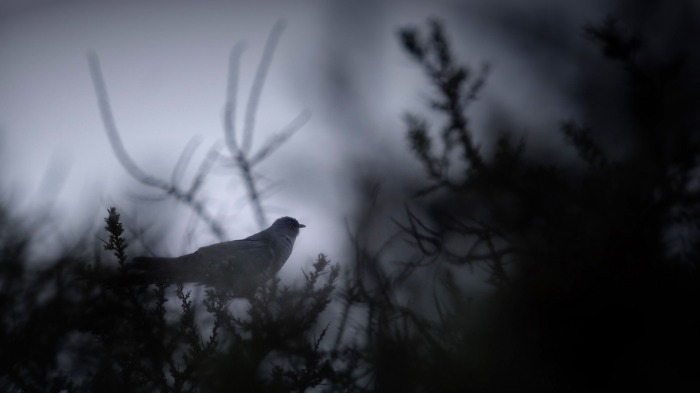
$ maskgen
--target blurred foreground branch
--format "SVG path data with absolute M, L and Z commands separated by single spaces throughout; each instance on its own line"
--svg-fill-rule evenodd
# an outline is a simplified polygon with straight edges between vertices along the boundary
M 229 69 L 227 95 L 224 113 L 224 128 L 225 146 L 229 149 L 230 157 L 222 156 L 220 144 L 213 144 L 188 187 L 179 184 L 197 146 L 197 141 L 193 140 L 186 146 L 174 168 L 170 180 L 163 180 L 147 173 L 139 167 L 124 148 L 114 117 L 98 57 L 93 51 L 88 54 L 88 62 L 104 126 L 112 148 L 120 163 L 132 177 L 142 184 L 160 191 L 189 207 L 208 227 L 217 238 L 222 240 L 226 237 L 224 227 L 207 209 L 199 193 L 212 168 L 222 157 L 229 164 L 238 169 L 243 180 L 257 223 L 261 229 L 268 227 L 256 178 L 253 168 L 272 154 L 296 133 L 310 118 L 309 111 L 303 111 L 285 127 L 265 141 L 257 151 L 251 152 L 259 101 L 275 48 L 284 28 L 284 22 L 278 22 L 274 26 L 266 43 L 261 60 L 256 72 L 247 105 L 243 127 L 242 143 L 238 142 L 236 131 L 236 96 L 238 92 L 238 82 L 239 64 L 243 49 L 242 43 L 233 48 L 229 62 Z
M 255 153 L 251 153 L 258 105 L 266 76 L 270 66 L 275 48 L 284 28 L 284 24 L 281 20 L 275 24 L 266 42 L 262 57 L 259 63 L 248 100 L 243 127 L 242 142 L 239 143 L 236 131 L 236 118 L 239 68 L 243 49 L 242 43 L 237 45 L 232 50 L 229 61 L 228 87 L 223 121 L 226 144 L 231 155 L 231 164 L 239 169 L 248 193 L 248 197 L 252 205 L 258 225 L 262 229 L 268 226 L 260 198 L 260 193 L 253 172 L 253 168 L 276 150 L 303 126 L 310 119 L 310 112 L 304 111 L 298 115 L 289 125 L 266 141 Z
M 197 195 L 206 177 L 218 156 L 218 147 L 213 147 L 201 165 L 189 188 L 181 188 L 176 181 L 183 168 L 189 161 L 191 149 L 185 149 L 178 164 L 174 169 L 172 177 L 173 181 L 162 180 L 143 171 L 132 159 L 124 147 L 115 122 L 101 68 L 96 53 L 90 52 L 88 56 L 88 62 L 104 126 L 112 148 L 121 165 L 126 169 L 129 174 L 142 184 L 159 190 L 190 207 L 208 226 L 214 235 L 222 241 L 225 237 L 225 231 L 221 225 L 206 209 L 203 202 Z

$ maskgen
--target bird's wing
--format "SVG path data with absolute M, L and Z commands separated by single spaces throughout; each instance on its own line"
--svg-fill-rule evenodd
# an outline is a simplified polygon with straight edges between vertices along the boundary
M 220 274 L 242 276 L 248 276 L 258 274 L 268 269 L 275 256 L 270 246 L 262 240 L 247 238 L 247 239 L 224 242 L 200 248 L 188 258 L 191 263 L 202 264 L 206 265 L 208 270 Z
M 277 257 L 266 236 L 257 234 L 245 239 L 223 242 L 200 248 L 193 253 L 174 258 L 135 258 L 133 266 L 144 279 L 161 280 L 170 280 L 178 282 L 194 282 L 216 287 L 232 288 L 243 291 L 253 288 L 268 276 L 271 271 Z
M 188 266 L 182 264 L 180 258 L 139 257 L 135 257 L 132 261 L 129 267 L 132 272 L 129 277 L 136 283 L 144 283 L 167 280 L 174 280 L 181 281 L 186 278 L 195 276 L 197 272 L 192 272 L 191 269 L 184 269 Z

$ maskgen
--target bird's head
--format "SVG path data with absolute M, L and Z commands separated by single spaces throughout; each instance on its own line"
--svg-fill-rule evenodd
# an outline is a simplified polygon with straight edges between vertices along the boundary
M 299 223 L 296 219 L 289 217 L 283 217 L 278 219 L 272 224 L 271 228 L 276 232 L 284 234 L 291 237 L 293 240 L 299 233 L 299 229 L 305 227 L 305 225 Z

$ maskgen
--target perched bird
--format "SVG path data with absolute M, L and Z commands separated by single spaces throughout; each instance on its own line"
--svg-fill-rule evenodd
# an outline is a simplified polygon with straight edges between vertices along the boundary
M 291 254 L 295 240 L 299 233 L 299 229 L 306 227 L 295 219 L 290 217 L 283 217 L 278 219 L 268 228 L 244 239 L 223 242 L 200 248 L 193 253 L 174 258 L 146 257 L 133 258 L 133 263 L 129 264 L 129 283 L 134 284 L 156 283 L 157 282 L 194 283 L 225 290 L 230 290 L 237 294 L 246 295 L 254 292 L 257 287 L 278 272 Z

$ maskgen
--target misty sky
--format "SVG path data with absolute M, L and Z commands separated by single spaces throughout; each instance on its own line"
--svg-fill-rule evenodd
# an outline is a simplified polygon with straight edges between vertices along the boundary
M 546 64 L 546 56 L 537 52 L 536 36 L 509 41 L 503 33 L 503 23 L 517 23 L 537 13 L 550 13 L 568 28 L 561 35 L 577 41 L 581 24 L 603 18 L 606 12 L 586 2 L 528 2 L 527 7 L 516 1 L 355 2 L 341 1 L 248 2 L 236 1 L 0 1 L 0 191 L 22 211 L 35 211 L 47 205 L 67 236 L 88 223 L 99 225 L 107 207 L 114 204 L 142 224 L 161 221 L 152 231 L 168 233 L 171 239 L 183 239 L 191 214 L 176 203 L 135 203 L 133 197 L 153 194 L 129 177 L 115 158 L 103 128 L 85 56 L 90 49 L 99 55 L 117 125 L 126 148 L 144 171 L 167 180 L 182 150 L 195 136 L 202 142 L 192 162 L 196 164 L 213 144 L 223 140 L 222 115 L 230 49 L 240 41 L 246 45 L 241 68 L 238 102 L 245 103 L 266 37 L 278 19 L 287 23 L 273 60 L 258 111 L 255 144 L 284 127 L 303 110 L 309 110 L 313 117 L 297 135 L 259 168 L 262 189 L 271 189 L 264 201 L 269 220 L 289 214 L 307 225 L 285 270 L 309 263 L 321 251 L 335 259 L 346 236 L 344 222 L 353 212 L 356 173 L 398 166 L 421 173 L 404 142 L 402 115 L 408 110 L 422 111 L 430 90 L 419 70 L 401 50 L 396 36 L 397 28 L 409 25 L 424 27 L 428 17 L 442 18 L 461 61 L 477 68 L 488 61 L 493 69 L 480 105 L 518 113 L 527 132 L 552 131 L 564 117 L 574 116 L 557 90 L 576 64 Z M 237 239 L 257 231 L 238 176 L 229 169 L 219 169 L 205 190 L 209 208 L 224 218 L 229 237 Z M 213 240 L 200 224 L 189 242 L 174 240 L 161 248 L 170 253 L 189 252 Z M 476 107 L 472 113 L 476 126 L 488 124 L 490 114 Z M 547 78 L 556 78 L 560 84 L 545 84 Z M 541 59 L 522 61 L 525 55 Z

